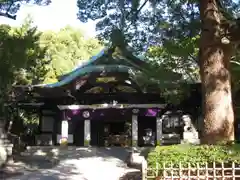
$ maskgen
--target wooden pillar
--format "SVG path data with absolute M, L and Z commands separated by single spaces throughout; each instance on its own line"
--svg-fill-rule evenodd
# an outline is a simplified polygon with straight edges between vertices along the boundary
M 157 141 L 157 145 L 161 145 L 162 143 L 162 135 L 163 137 L 162 128 L 162 122 L 164 118 L 164 115 L 161 116 L 157 115 L 156 120 L 156 134 L 157 138 L 156 136 Z
M 134 147 L 138 146 L 138 116 L 139 110 L 137 109 L 133 109 L 132 112 L 132 146 Z
M 61 129 L 61 136 L 60 145 L 66 146 L 68 143 L 68 120 L 66 116 L 66 110 L 62 110 L 62 114 Z
M 84 146 L 89 146 L 90 145 L 91 137 L 91 126 L 90 128 L 91 124 L 90 126 L 90 120 L 86 119 L 85 121 L 84 119 Z
M 89 111 L 84 111 L 83 114 L 84 119 L 85 117 L 84 124 L 84 146 L 90 146 L 91 136 L 91 124 L 89 119 L 87 119 L 91 116 L 90 115 Z

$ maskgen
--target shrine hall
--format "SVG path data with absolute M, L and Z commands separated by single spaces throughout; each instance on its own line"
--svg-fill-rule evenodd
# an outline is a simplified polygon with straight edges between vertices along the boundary
M 35 145 L 59 145 L 64 142 L 69 145 L 78 146 L 143 146 L 150 145 L 154 146 L 161 143 L 164 133 L 170 126 L 162 121 L 162 113 L 166 106 L 166 103 L 158 86 L 155 86 L 149 74 L 151 70 L 150 66 L 147 62 L 136 56 L 128 49 L 112 45 L 111 47 L 103 49 L 101 52 L 87 61 L 83 61 L 78 67 L 71 72 L 58 78 L 58 82 L 50 84 L 29 85 L 25 86 L 18 85 L 14 89 L 11 102 L 8 107 L 14 106 L 20 109 L 35 109 L 39 118 L 38 130 L 34 135 L 34 139 Z

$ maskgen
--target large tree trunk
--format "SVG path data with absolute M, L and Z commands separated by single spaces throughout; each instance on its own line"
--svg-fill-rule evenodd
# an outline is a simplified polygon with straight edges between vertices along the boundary
M 222 38 L 221 33 L 223 29 L 221 27 L 221 14 L 219 10 L 216 1 L 218 0 L 200 0 L 200 13 L 201 17 L 202 29 L 200 41 L 200 47 L 199 60 L 201 79 L 202 83 L 203 103 L 203 107 L 204 125 L 202 143 L 207 144 L 213 144 L 232 141 L 234 140 L 234 116 L 232 104 L 231 83 L 229 65 L 232 54 L 233 47 L 231 43 L 225 44 L 222 42 Z

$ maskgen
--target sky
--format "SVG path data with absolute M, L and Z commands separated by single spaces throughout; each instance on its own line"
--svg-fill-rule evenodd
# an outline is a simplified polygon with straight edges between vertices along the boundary
M 7 19 L 9 18 L 0 17 L 0 23 L 3 24 L 8 24 L 13 26 L 17 26 L 21 25 L 26 17 L 30 14 L 34 21 L 34 23 L 39 29 L 40 30 L 58 30 L 68 25 L 75 27 L 81 28 L 84 32 L 85 35 L 88 36 L 93 37 L 95 34 L 95 22 L 91 21 L 85 24 L 80 22 L 81 21 L 77 19 L 77 14 L 78 10 L 77 5 L 77 0 L 52 0 L 51 4 L 47 6 L 27 5 L 23 5 L 17 14 L 17 19 L 15 20 Z

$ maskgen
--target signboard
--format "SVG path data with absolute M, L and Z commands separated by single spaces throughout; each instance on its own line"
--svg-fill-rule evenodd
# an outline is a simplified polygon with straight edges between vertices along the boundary
M 96 79 L 96 82 L 101 82 L 105 83 L 112 82 L 116 82 L 116 80 L 117 82 L 116 77 L 100 77 Z

